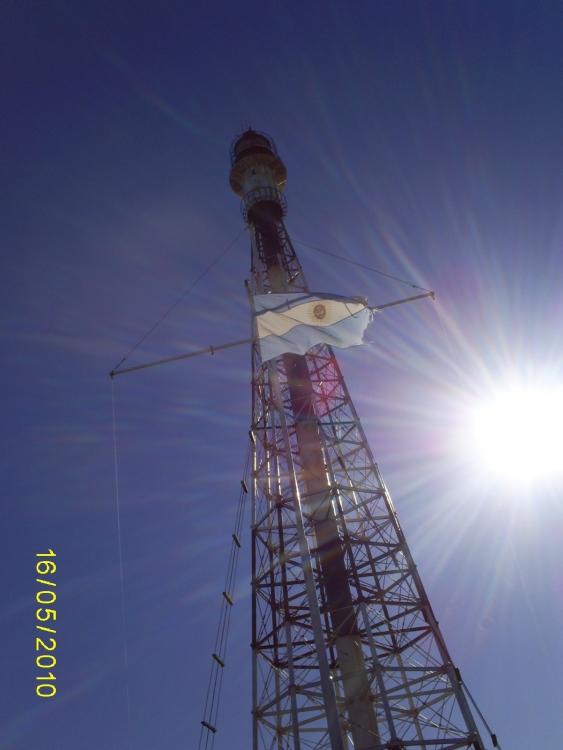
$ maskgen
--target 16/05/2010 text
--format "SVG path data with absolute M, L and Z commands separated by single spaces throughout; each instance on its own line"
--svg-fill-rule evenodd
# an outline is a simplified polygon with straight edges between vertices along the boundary
M 41 634 L 42 638 L 36 637 L 36 651 L 44 650 L 48 653 L 41 653 L 36 658 L 37 667 L 50 670 L 56 665 L 56 658 L 52 653 L 56 648 L 56 640 L 52 637 L 46 637 Z M 55 609 L 40 607 L 36 612 L 36 618 L 43 624 L 37 624 L 36 628 L 47 633 L 56 634 L 56 629 L 52 627 L 55 623 L 57 614 Z M 51 670 L 47 674 L 36 677 L 40 682 L 36 688 L 36 693 L 39 697 L 46 698 L 53 697 L 56 693 L 56 686 L 52 683 L 57 679 Z M 36 572 L 41 575 L 52 575 L 56 573 L 57 566 L 53 560 L 43 559 L 36 563 Z M 36 592 L 36 601 L 43 605 L 53 605 L 56 600 L 56 594 L 52 588 Z M 41 578 L 36 578 L 37 583 L 55 588 L 57 583 Z M 48 553 L 37 553 L 37 557 L 45 558 L 56 557 L 56 553 L 49 549 Z

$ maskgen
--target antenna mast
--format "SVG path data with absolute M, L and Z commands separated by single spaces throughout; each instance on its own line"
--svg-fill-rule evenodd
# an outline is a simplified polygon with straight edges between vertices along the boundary
M 332 350 L 328 345 L 317 345 L 305 355 L 285 354 L 263 365 L 253 331 L 252 366 L 253 508 L 252 512 L 253 662 L 253 750 L 396 750 L 415 747 L 424 750 L 485 749 L 461 686 L 461 678 L 452 661 L 409 550 L 390 497 L 374 459 Z M 248 128 L 231 146 L 230 186 L 242 198 L 241 211 L 250 231 L 252 254 L 249 294 L 310 291 L 283 221 L 288 209 L 283 193 L 287 174 L 271 137 Z

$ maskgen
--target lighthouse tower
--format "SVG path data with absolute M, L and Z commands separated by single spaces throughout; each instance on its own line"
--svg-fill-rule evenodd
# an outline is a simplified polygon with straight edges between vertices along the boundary
M 377 466 L 331 347 L 323 344 L 302 355 L 288 353 L 262 364 L 254 330 L 252 356 L 252 423 L 253 457 L 252 570 L 253 750 L 398 750 L 405 747 L 438 750 L 484 746 L 461 686 L 460 676 L 452 661 L 409 550 L 390 497 Z M 230 186 L 242 198 L 241 211 L 250 231 L 252 255 L 249 295 L 310 290 L 284 225 L 286 171 L 270 136 L 248 129 L 231 146 Z

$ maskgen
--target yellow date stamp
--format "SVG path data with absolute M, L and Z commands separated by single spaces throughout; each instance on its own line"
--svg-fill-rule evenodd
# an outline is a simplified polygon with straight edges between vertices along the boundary
M 54 590 L 56 583 L 45 578 L 37 578 L 36 581 L 44 587 L 49 587 L 37 592 L 36 601 L 42 605 L 51 605 L 47 608 L 43 606 L 36 610 L 36 618 L 41 622 L 35 626 L 40 631 L 51 634 L 56 634 L 56 628 L 52 626 L 56 624 L 57 614 L 56 609 L 50 607 L 56 602 L 56 594 Z M 40 653 L 36 658 L 36 666 L 44 670 L 52 670 L 56 664 L 56 659 L 52 652 L 56 649 L 56 641 L 54 637 L 46 636 L 41 633 L 41 637 L 36 637 L 36 652 L 43 651 L 47 653 Z M 56 687 L 53 683 L 57 679 L 51 671 L 35 678 L 41 683 L 36 686 L 36 693 L 39 697 L 46 698 L 53 697 L 56 693 Z M 56 573 L 57 567 L 55 561 L 48 559 L 42 559 L 36 562 L 36 571 L 39 575 L 50 577 Z M 53 558 L 57 556 L 50 548 L 47 553 L 38 553 L 35 557 L 46 558 Z

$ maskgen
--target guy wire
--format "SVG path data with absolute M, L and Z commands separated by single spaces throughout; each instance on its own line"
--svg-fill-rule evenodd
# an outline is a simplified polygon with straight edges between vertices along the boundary
M 207 690 L 204 711 L 204 719 L 201 723 L 198 750 L 213 750 L 217 727 L 217 723 L 230 624 L 233 605 L 233 599 L 240 547 L 240 539 L 248 490 L 246 483 L 249 472 L 252 450 L 249 442 L 246 458 L 234 528 L 221 607 L 215 642 L 212 665 Z
M 138 347 L 173 310 L 197 284 L 216 264 L 236 242 L 237 242 L 248 227 L 245 227 L 242 231 L 220 254 L 203 272 L 176 301 L 157 321 L 117 365 L 114 369 L 115 372 L 127 359 Z
M 395 280 L 408 285 L 413 288 L 422 290 L 430 293 L 430 290 L 407 281 L 372 268 L 365 265 L 336 254 L 298 240 L 291 238 L 292 242 L 315 250 L 348 263 L 365 269 L 388 278 Z
M 122 552 L 120 518 L 119 490 L 118 485 L 117 448 L 116 439 L 116 428 L 115 405 L 114 384 L 111 378 L 112 398 L 113 431 L 114 453 L 115 476 L 116 498 L 116 506 L 118 541 L 120 581 L 123 637 L 124 659 L 126 683 L 126 694 L 128 721 L 129 747 L 132 750 L 132 734 L 129 685 L 128 668 L 128 661 L 126 641 L 126 623 L 125 618 L 124 595 Z

